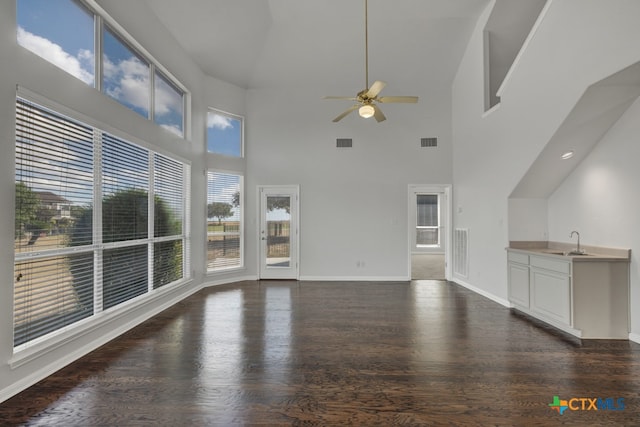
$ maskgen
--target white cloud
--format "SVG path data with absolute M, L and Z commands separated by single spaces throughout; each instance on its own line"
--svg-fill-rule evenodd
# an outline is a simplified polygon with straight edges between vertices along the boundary
M 224 130 L 233 126 L 230 118 L 220 115 L 213 113 L 208 113 L 207 127 L 211 128 L 215 128 L 219 129 Z
M 174 125 L 162 124 L 161 127 L 170 132 L 180 137 L 184 136 L 183 135 L 183 131 L 178 127 L 180 126 Z
M 103 63 L 103 69 L 106 85 L 105 89 L 108 95 L 121 102 L 148 111 L 149 107 L 149 69 L 147 65 L 142 63 L 137 57 L 132 57 L 115 64 L 107 57 Z
M 175 112 L 182 115 L 183 105 L 183 100 L 181 94 L 167 84 L 158 76 L 156 76 L 155 99 L 155 115 L 163 115 Z
M 94 81 L 93 68 L 93 53 L 86 50 L 79 51 L 77 57 L 75 57 L 69 53 L 64 51 L 61 46 L 47 39 L 31 33 L 19 26 L 17 37 L 18 43 L 22 46 L 64 70 L 86 83 L 91 85 Z

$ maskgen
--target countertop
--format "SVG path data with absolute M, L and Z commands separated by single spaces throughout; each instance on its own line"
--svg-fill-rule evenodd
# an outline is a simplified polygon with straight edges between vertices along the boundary
M 620 262 L 630 262 L 631 249 L 614 248 L 585 245 L 581 245 L 581 249 L 585 251 L 585 255 L 572 255 L 568 253 L 576 248 L 575 243 L 556 242 L 546 241 L 512 241 L 506 250 L 517 252 L 540 255 L 561 259 L 569 259 L 575 262 L 592 262 L 597 261 Z

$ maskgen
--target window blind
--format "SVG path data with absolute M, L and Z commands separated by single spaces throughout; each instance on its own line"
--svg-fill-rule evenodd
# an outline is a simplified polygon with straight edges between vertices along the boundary
M 207 177 L 207 241 L 208 271 L 214 271 L 242 266 L 242 225 L 241 204 L 242 176 L 239 175 L 209 171 Z
M 53 333 L 84 318 L 100 315 L 102 311 L 151 292 L 156 288 L 181 281 L 190 269 L 185 222 L 188 218 L 189 182 L 189 165 L 149 150 L 17 96 L 16 105 L 16 158 L 14 297 L 14 346 L 22 346 L 37 338 Z M 149 194 L 153 194 L 154 204 L 149 204 Z M 101 195 L 100 200 L 94 200 L 94 195 Z
M 105 133 L 103 137 L 102 156 L 102 193 L 103 197 L 102 206 L 102 238 L 104 243 L 126 240 L 144 239 L 148 237 L 149 154 L 147 150 Z
M 154 237 L 169 239 L 154 244 L 153 281 L 153 287 L 158 288 L 183 277 L 184 260 L 182 238 L 186 209 L 184 193 L 185 183 L 185 168 L 183 164 L 175 160 L 159 154 L 154 154 L 154 191 L 155 203 L 154 216 Z
M 23 99 L 18 99 L 16 105 L 16 148 L 15 237 L 14 244 L 16 261 L 14 265 L 14 343 L 19 345 L 31 339 L 61 328 L 93 314 L 93 280 L 92 221 L 74 223 L 74 217 L 90 207 L 93 201 L 93 130 L 87 126 Z

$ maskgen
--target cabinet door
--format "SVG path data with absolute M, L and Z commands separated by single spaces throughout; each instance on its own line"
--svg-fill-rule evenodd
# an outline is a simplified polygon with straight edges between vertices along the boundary
M 522 307 L 529 308 L 530 291 L 529 288 L 529 267 L 526 265 L 510 262 L 509 261 L 508 266 L 509 301 L 514 304 Z
M 530 306 L 532 311 L 541 316 L 571 326 L 571 278 L 567 275 L 537 268 L 531 266 L 530 273 Z

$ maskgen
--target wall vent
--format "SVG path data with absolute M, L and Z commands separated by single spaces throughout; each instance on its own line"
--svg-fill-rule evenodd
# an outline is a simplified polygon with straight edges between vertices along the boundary
M 468 229 L 455 228 L 454 232 L 453 241 L 454 246 L 453 251 L 454 262 L 453 269 L 455 275 L 465 278 L 468 278 Z
M 339 148 L 351 148 L 352 146 L 352 139 L 350 138 L 337 138 L 336 141 L 336 147 Z
M 437 138 L 435 137 L 430 137 L 426 138 L 421 138 L 420 142 L 422 148 L 429 147 L 437 147 Z

